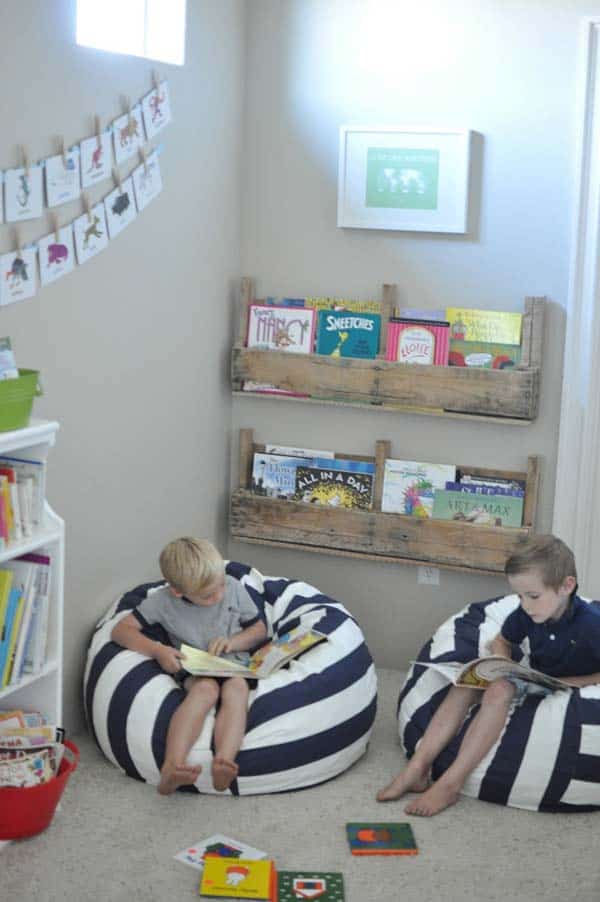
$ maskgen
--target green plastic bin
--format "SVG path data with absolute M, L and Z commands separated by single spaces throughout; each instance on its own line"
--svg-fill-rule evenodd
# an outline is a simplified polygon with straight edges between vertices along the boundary
M 0 380 L 0 431 L 7 431 L 22 428 L 28 426 L 34 398 L 43 394 L 39 381 L 39 371 L 26 369 L 19 369 L 19 378 Z

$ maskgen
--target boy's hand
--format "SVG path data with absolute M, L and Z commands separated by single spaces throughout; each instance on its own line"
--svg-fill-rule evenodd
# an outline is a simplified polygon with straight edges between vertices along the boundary
M 219 656 L 224 653 L 228 653 L 234 651 L 232 647 L 230 639 L 226 637 L 217 637 L 210 641 L 208 648 L 208 653 L 214 655 Z
M 181 662 L 185 656 L 178 650 L 165 644 L 159 643 L 155 655 L 155 659 L 162 669 L 169 674 L 174 674 L 181 670 Z

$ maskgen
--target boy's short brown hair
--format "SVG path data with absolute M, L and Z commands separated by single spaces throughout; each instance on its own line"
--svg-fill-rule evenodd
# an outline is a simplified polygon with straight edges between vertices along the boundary
M 159 562 L 161 571 L 164 577 L 175 591 L 186 595 L 198 593 L 207 587 L 214 584 L 224 573 L 224 562 L 220 554 L 213 544 L 205 539 L 198 539 L 190 537 L 181 537 L 167 544 L 160 554 Z
M 504 571 L 506 576 L 516 575 L 531 570 L 538 570 L 545 586 L 558 590 L 568 576 L 573 576 L 577 581 L 577 575 L 574 555 L 570 548 L 560 539 L 553 535 L 549 534 L 529 537 L 522 542 L 506 561 Z

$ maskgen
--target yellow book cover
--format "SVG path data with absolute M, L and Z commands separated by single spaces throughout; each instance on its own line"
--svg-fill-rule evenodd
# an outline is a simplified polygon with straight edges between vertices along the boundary
M 446 311 L 446 318 L 450 324 L 450 341 L 455 340 L 497 343 L 511 345 L 520 345 L 521 339 L 522 314 L 509 312 L 448 307 Z
M 1 687 L 6 687 L 10 682 L 15 651 L 18 634 L 23 612 L 25 598 L 22 594 L 18 601 L 10 636 L 8 643 L 7 655 L 1 683 Z
M 0 570 L 0 639 L 4 624 L 13 575 L 12 571 Z
M 262 900 L 269 900 L 273 898 L 276 881 L 276 873 L 273 860 L 255 860 L 230 858 L 210 855 L 205 857 L 202 877 L 199 889 L 199 894 L 204 896 Z
M 380 301 L 368 300 L 365 301 L 350 299 L 327 297 L 307 297 L 305 300 L 305 306 L 319 310 L 346 310 L 358 313 L 363 313 L 380 314 L 382 310 Z
M 14 517 L 10 491 L 9 478 L 4 474 L 0 474 L 0 488 L 2 492 L 6 515 L 7 527 L 9 539 L 13 537 L 14 529 Z

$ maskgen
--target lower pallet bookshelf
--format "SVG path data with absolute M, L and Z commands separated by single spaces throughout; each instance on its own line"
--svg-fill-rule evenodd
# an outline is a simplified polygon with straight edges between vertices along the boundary
M 485 477 L 500 477 L 523 480 L 526 484 L 523 525 L 517 528 L 484 526 L 465 522 L 425 519 L 381 511 L 384 462 L 391 455 L 391 442 L 384 440 L 376 442 L 376 454 L 372 458 L 336 452 L 335 456 L 374 461 L 376 465 L 373 510 L 365 511 L 320 506 L 257 495 L 250 491 L 253 455 L 264 450 L 264 445 L 254 443 L 254 430 L 242 429 L 240 433 L 240 454 L 239 487 L 231 494 L 230 535 L 239 541 L 319 553 L 412 565 L 428 565 L 446 569 L 488 574 L 502 573 L 505 561 L 519 540 L 533 532 L 540 474 L 540 457 L 528 456 L 526 471 L 511 471 L 459 465 L 462 472 Z

